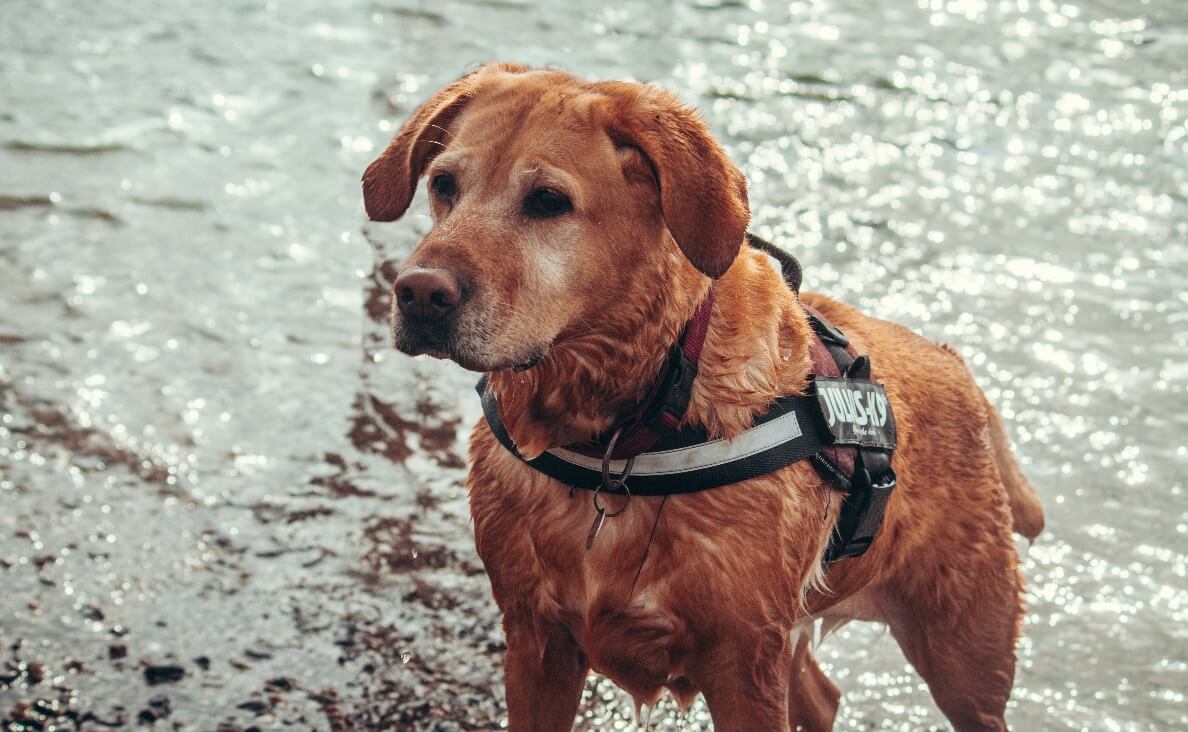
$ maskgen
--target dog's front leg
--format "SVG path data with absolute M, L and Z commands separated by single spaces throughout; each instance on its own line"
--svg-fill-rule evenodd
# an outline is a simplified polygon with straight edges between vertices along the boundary
M 509 728 L 511 732 L 567 732 L 572 729 L 588 668 L 587 659 L 565 627 L 505 619 L 504 623 L 507 645 L 505 660 L 506 697 L 509 714 Z
M 787 631 L 772 627 L 749 636 L 742 632 L 733 634 L 707 657 L 704 666 L 707 670 L 694 680 L 705 696 L 716 732 L 753 732 L 757 730 L 784 732 L 789 731 L 789 688 L 793 666 L 793 645 Z

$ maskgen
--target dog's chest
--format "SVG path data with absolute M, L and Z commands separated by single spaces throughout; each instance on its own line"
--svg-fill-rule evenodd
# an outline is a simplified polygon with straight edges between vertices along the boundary
M 576 640 L 595 670 L 606 675 L 640 699 L 652 699 L 672 677 L 680 676 L 679 661 L 689 643 L 687 625 L 671 602 L 671 582 L 678 581 L 683 569 L 669 557 L 665 539 L 648 546 L 660 499 L 634 498 L 621 515 L 603 518 L 592 544 L 589 539 L 598 514 L 590 491 L 573 492 L 517 461 L 512 464 L 496 453 L 474 464 L 471 505 L 478 550 L 488 571 L 496 598 L 505 613 L 527 616 L 519 619 L 534 625 L 562 624 Z M 612 512 L 621 508 L 621 499 L 611 496 L 599 501 Z M 667 567 L 661 578 L 646 570 L 660 566 Z
M 680 577 L 659 578 L 644 571 L 648 562 L 665 565 L 671 573 L 680 574 L 662 549 L 648 548 L 649 517 L 655 514 L 641 501 L 635 516 L 608 517 L 591 548 L 587 549 L 588 525 L 595 520 L 592 507 L 578 512 L 570 524 L 573 533 L 568 556 L 544 572 L 555 574 L 548 585 L 553 591 L 544 604 L 556 603 L 559 618 L 584 651 L 593 669 L 607 676 L 639 700 L 653 703 L 664 686 L 673 678 L 683 675 L 681 660 L 687 655 L 690 639 L 681 608 L 674 604 L 670 582 Z
M 602 510 L 597 509 L 589 492 L 579 490 L 572 496 L 559 489 L 558 494 L 547 509 L 538 510 L 522 519 L 523 528 L 530 536 L 541 580 L 538 586 L 544 605 L 554 604 L 569 618 L 589 618 L 617 605 L 655 605 L 658 586 L 642 574 L 650 553 L 648 541 L 656 506 L 646 499 L 634 499 L 619 516 L 609 515 L 622 506 L 619 498 L 602 499 Z M 663 557 L 651 556 L 652 561 L 663 561 Z

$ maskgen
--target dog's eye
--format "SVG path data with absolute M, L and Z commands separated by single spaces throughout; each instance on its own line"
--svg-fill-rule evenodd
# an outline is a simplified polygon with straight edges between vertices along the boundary
M 551 189 L 541 188 L 535 190 L 526 197 L 524 203 L 524 211 L 527 216 L 537 218 L 548 218 L 557 216 L 572 210 L 572 205 L 569 199 L 563 195 Z
M 432 179 L 431 188 L 434 195 L 441 199 L 449 199 L 454 197 L 457 193 L 457 184 L 454 176 L 447 174 L 438 174 Z

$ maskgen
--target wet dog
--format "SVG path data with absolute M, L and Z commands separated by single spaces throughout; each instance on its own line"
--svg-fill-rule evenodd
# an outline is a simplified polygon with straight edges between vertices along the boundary
M 471 436 L 469 487 L 476 543 L 502 614 L 507 641 L 505 680 L 511 730 L 568 730 L 590 669 L 605 674 L 643 703 L 654 703 L 667 688 L 684 704 L 703 693 L 718 731 L 830 729 L 840 696 L 812 659 L 806 628 L 817 619 L 831 626 L 854 619 L 885 623 L 949 720 L 960 730 L 1002 730 L 1023 606 L 1012 529 L 1032 539 L 1043 529 L 1042 508 L 1011 453 L 1001 421 L 955 352 L 826 297 L 789 290 L 763 254 L 744 243 L 749 216 L 745 180 L 694 112 L 657 87 L 621 82 L 585 83 L 563 72 L 497 64 L 481 68 L 442 90 L 415 112 L 363 178 L 366 211 L 373 220 L 394 221 L 407 210 L 420 178 L 426 177 L 434 225 L 395 279 L 393 333 L 399 350 L 454 360 L 465 368 L 487 373 L 507 433 L 527 459 L 559 446 L 603 438 L 647 397 L 675 343 L 715 282 L 712 312 L 685 420 L 725 439 L 740 436 L 777 396 L 803 393 L 810 386 L 812 334 L 804 305 L 824 315 L 866 355 L 894 408 L 900 438 L 893 464 L 899 479 L 876 540 L 863 556 L 822 565 L 842 504 L 842 493 L 804 461 L 730 486 L 667 498 L 634 497 L 622 515 L 606 521 L 593 548 L 586 547 L 593 511 L 589 498 L 527 465 L 498 442 L 484 419 Z

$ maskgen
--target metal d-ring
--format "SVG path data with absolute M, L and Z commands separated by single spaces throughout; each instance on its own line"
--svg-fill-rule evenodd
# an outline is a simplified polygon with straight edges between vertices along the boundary
M 635 460 L 635 455 L 628 459 L 623 471 L 618 477 L 611 477 L 610 464 L 617 441 L 623 431 L 624 427 L 620 426 L 613 434 L 609 442 L 602 461 L 601 484 L 593 491 L 593 504 L 597 512 L 605 512 L 606 517 L 615 517 L 622 514 L 630 504 L 631 496 L 630 490 L 625 481 L 630 476 Z M 598 493 L 603 489 L 617 493 L 622 493 L 627 497 L 620 510 L 608 513 L 598 500 Z

